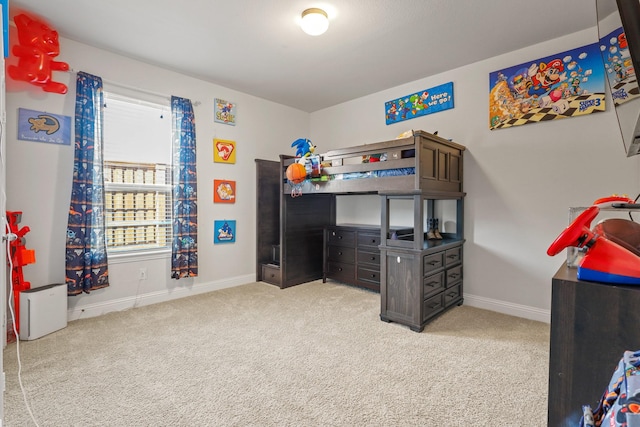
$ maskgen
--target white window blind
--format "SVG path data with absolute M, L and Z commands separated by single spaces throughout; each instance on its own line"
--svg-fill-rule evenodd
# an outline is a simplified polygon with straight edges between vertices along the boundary
M 159 104 L 105 91 L 104 128 L 104 151 L 105 207 L 107 234 L 107 246 L 110 253 L 135 253 L 143 251 L 168 250 L 171 245 L 171 120 L 169 103 Z

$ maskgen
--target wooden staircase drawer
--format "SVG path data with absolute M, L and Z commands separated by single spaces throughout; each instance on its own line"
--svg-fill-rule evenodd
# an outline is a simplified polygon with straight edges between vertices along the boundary
M 262 281 L 273 284 L 277 285 L 281 285 L 281 271 L 280 267 L 275 265 L 269 264 L 262 264 Z

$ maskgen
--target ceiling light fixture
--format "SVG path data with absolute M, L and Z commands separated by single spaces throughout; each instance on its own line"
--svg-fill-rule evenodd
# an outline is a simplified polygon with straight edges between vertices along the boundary
M 310 8 L 303 11 L 302 14 L 301 27 L 304 32 L 310 35 L 315 36 L 323 34 L 328 28 L 329 24 L 328 17 L 327 13 L 323 10 L 318 8 Z

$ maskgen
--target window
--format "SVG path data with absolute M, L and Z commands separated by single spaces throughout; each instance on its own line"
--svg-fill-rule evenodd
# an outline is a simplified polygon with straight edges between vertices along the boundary
M 110 254 L 134 253 L 144 251 L 170 250 L 172 238 L 171 215 L 172 210 L 171 167 L 171 117 L 169 101 L 163 103 L 151 102 L 105 90 L 104 97 L 105 101 L 103 134 L 104 142 L 105 218 L 107 238 L 107 247 Z

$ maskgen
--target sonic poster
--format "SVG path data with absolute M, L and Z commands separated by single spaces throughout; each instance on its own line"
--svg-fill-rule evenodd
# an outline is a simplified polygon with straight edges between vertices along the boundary
M 491 130 L 502 128 L 583 115 L 605 110 L 605 88 L 604 69 L 598 43 L 589 45 L 490 73 L 489 118 L 489 126 Z
M 385 116 L 387 125 L 453 108 L 454 108 L 453 91 L 453 82 L 449 82 L 432 88 L 409 95 L 390 101 L 385 102 Z
M 70 145 L 71 131 L 71 118 L 68 116 L 64 116 L 31 110 L 27 109 L 19 108 L 18 123 L 18 139 L 23 140 L 64 145 Z
M 214 244 L 227 243 L 231 243 L 235 242 L 236 236 L 236 220 L 214 220 Z
M 614 105 L 619 105 L 640 96 L 640 92 L 637 81 L 625 34 L 621 27 L 600 39 L 600 48 L 608 81 L 611 89 Z

